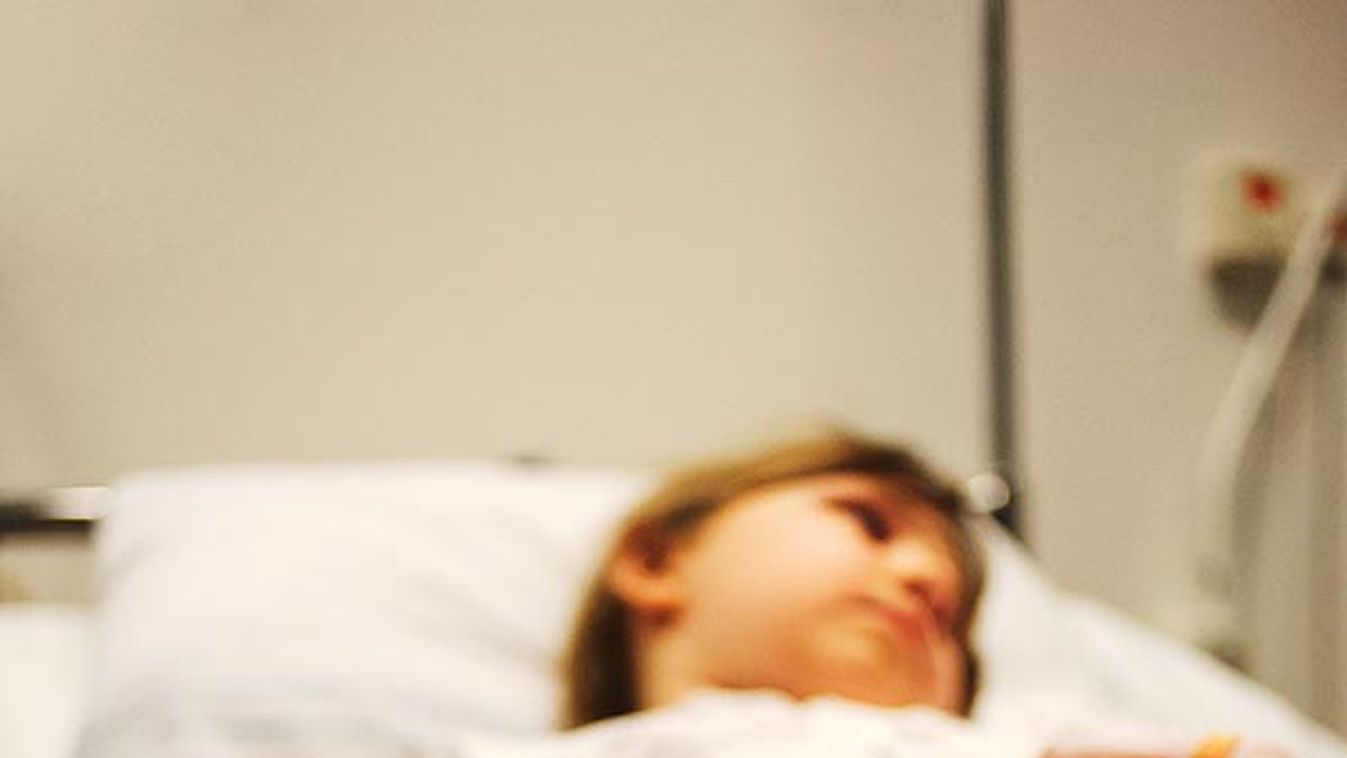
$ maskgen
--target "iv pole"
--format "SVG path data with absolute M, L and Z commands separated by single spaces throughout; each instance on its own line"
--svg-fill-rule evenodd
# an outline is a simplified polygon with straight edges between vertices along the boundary
M 1026 542 L 1019 508 L 1021 479 L 1019 473 L 1015 403 L 1016 389 L 1010 233 L 1009 186 L 1007 0 L 983 0 L 983 80 L 984 128 L 983 132 L 986 227 L 986 277 L 990 420 L 990 469 L 975 480 L 984 494 L 984 507 L 994 508 L 994 516 L 1002 525 Z

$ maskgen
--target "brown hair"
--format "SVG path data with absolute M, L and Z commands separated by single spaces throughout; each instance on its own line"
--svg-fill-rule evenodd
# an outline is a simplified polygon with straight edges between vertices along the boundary
M 969 637 L 983 582 L 982 558 L 965 520 L 968 511 L 960 491 L 907 450 L 836 429 L 826 433 L 747 456 L 716 460 L 676 473 L 634 509 L 617 531 L 617 537 L 583 597 L 563 666 L 564 686 L 563 727 L 570 728 L 639 710 L 634 655 L 630 638 L 627 608 L 608 586 L 606 571 L 620 551 L 634 540 L 644 541 L 650 550 L 664 551 L 690 538 L 705 518 L 725 504 L 758 488 L 794 479 L 830 473 L 858 473 L 886 480 L 937 508 L 952 524 L 964 580 L 956 636 L 965 651 L 967 662 L 965 715 L 976 693 L 978 665 Z

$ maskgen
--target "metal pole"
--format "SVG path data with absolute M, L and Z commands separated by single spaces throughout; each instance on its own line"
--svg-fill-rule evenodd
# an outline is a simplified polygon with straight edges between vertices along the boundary
M 1008 56 L 1007 51 L 1007 0 L 984 0 L 983 35 L 984 74 L 984 148 L 986 201 L 988 337 L 990 380 L 990 445 L 994 472 L 1005 484 L 1005 505 L 995 512 L 997 520 L 1023 539 L 1019 499 L 1018 452 L 1016 442 L 1014 337 L 1012 284 L 1010 265 L 1009 157 L 1007 103 Z

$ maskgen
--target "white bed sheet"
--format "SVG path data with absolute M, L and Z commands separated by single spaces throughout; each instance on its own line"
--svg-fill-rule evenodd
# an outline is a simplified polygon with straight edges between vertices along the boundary
M 7 758 L 65 758 L 72 753 L 85 703 L 89 657 L 90 613 L 82 607 L 39 603 L 0 604 L 0 756 Z

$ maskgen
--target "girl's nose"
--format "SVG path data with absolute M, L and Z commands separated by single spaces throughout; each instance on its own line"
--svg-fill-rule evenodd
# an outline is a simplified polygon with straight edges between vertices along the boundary
M 898 590 L 915 596 L 940 616 L 944 616 L 954 609 L 958 599 L 960 577 L 957 565 L 944 547 L 933 545 L 921 540 L 898 540 L 885 548 L 882 560 L 889 581 L 897 585 Z

